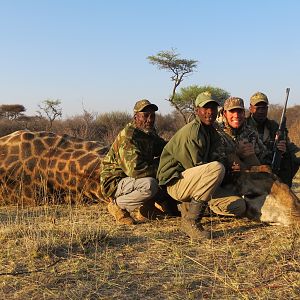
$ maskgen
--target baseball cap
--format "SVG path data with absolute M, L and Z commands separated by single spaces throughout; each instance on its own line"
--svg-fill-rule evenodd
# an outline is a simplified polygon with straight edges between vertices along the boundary
M 227 99 L 226 99 L 224 103 L 224 110 L 231 110 L 237 108 L 245 110 L 244 103 L 243 99 L 237 97 L 231 97 Z
M 211 92 L 207 91 L 204 92 L 200 93 L 197 97 L 195 101 L 195 106 L 198 107 L 202 107 L 206 104 L 210 102 L 215 102 L 218 106 L 219 104 L 215 96 L 212 95 Z
M 265 102 L 263 103 L 269 104 L 269 103 L 268 99 L 266 95 L 260 92 L 257 92 L 251 96 L 250 99 L 250 104 L 255 106 L 256 104 L 260 102 Z
M 147 107 L 153 107 L 151 108 L 155 111 L 159 110 L 158 109 L 157 105 L 156 105 L 152 103 L 148 100 L 147 99 L 143 99 L 138 101 L 135 103 L 134 109 L 134 113 L 140 112 L 144 110 Z

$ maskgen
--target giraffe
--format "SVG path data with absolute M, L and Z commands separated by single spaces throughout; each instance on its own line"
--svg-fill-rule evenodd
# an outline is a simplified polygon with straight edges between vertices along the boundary
M 20 130 L 0 138 L 0 203 L 4 204 L 8 204 L 12 203 L 22 205 L 27 205 L 38 204 L 45 200 L 49 201 L 49 197 L 55 192 L 60 200 L 69 198 L 74 199 L 80 199 L 85 198 L 99 201 L 100 199 L 104 200 L 101 192 L 99 176 L 102 157 L 107 153 L 108 149 L 101 142 L 95 141 L 87 141 L 66 135 L 60 135 L 50 132 L 41 131 L 39 132 L 33 132 L 25 130 Z
M 109 149 L 100 142 L 83 140 L 66 135 L 60 135 L 46 131 L 35 132 L 21 130 L 0 138 L 0 204 L 8 204 L 29 205 L 52 201 L 79 201 L 86 199 L 109 202 L 111 200 L 104 198 L 101 192 L 100 183 L 101 160 Z M 272 173 L 268 166 L 259 166 L 237 173 L 232 183 L 232 190 L 243 196 L 247 204 L 247 217 L 263 222 L 289 225 L 300 222 L 300 201 L 296 195 Z
M 242 195 L 246 203 L 247 209 L 246 213 L 248 218 L 275 225 L 282 225 L 287 226 L 295 224 L 300 224 L 300 201 L 296 194 L 290 189 L 288 185 L 280 181 L 276 175 L 272 173 L 270 166 L 263 165 L 259 166 L 254 166 L 249 169 L 237 173 L 237 174 L 233 180 L 233 189 L 238 193 Z

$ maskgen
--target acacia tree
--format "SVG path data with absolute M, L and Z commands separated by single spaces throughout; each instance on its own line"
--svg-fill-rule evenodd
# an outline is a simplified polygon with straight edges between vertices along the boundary
M 23 114 L 26 110 L 24 106 L 19 104 L 2 104 L 4 105 L 0 105 L 0 115 L 1 117 L 6 118 L 10 120 L 14 120 L 24 115 L 25 114 Z
M 49 122 L 49 126 L 48 126 L 47 130 L 50 130 L 52 128 L 54 120 L 62 116 L 62 108 L 60 107 L 61 103 L 61 100 L 57 99 L 55 100 L 51 99 L 47 99 L 41 102 L 43 103 L 38 105 L 38 106 L 40 109 L 40 111 L 37 111 L 37 112 L 40 117 L 44 117 L 44 115 L 45 115 Z
M 230 93 L 223 89 L 217 87 L 209 86 L 211 85 L 204 86 L 193 85 L 183 88 L 181 88 L 179 92 L 175 94 L 173 100 L 179 108 L 182 113 L 186 116 L 186 120 L 189 121 L 190 117 L 195 114 L 194 113 L 194 103 L 196 99 L 197 96 L 201 93 L 205 91 L 210 91 L 212 95 L 214 95 L 216 99 L 217 99 L 221 106 L 223 106 L 224 102 L 230 95 Z
M 171 79 L 174 83 L 171 95 L 167 100 L 180 114 L 183 118 L 186 124 L 187 120 L 186 116 L 181 109 L 174 100 L 176 94 L 176 90 L 186 76 L 190 75 L 194 71 L 197 66 L 197 60 L 193 60 L 180 58 L 180 55 L 173 49 L 171 50 L 158 52 L 156 55 L 150 56 L 147 57 L 151 64 L 156 65 L 159 69 L 163 69 L 168 71 L 172 73 Z

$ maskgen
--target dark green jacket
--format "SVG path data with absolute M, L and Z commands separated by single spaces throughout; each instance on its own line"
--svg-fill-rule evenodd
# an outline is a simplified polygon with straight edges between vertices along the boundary
M 220 138 L 214 127 L 203 125 L 197 116 L 196 119 L 182 127 L 171 139 L 165 146 L 161 155 L 157 176 L 160 185 L 165 185 L 173 179 L 179 178 L 181 173 L 185 170 L 199 165 L 207 163 L 212 161 L 211 153 L 212 153 L 215 146 L 219 144 Z
M 281 162 L 280 170 L 278 174 L 282 181 L 290 186 L 292 185 L 292 181 L 299 168 L 300 160 L 300 149 L 293 143 L 289 140 L 288 136 L 288 132 L 286 129 L 286 139 L 287 151 L 283 156 Z M 271 165 L 273 156 L 273 147 L 276 134 L 279 127 L 278 123 L 275 121 L 267 118 L 263 124 L 259 124 L 255 121 L 251 115 L 247 119 L 247 124 L 251 126 L 257 130 L 259 134 L 260 138 L 268 149 L 268 154 L 262 163 Z
M 270 164 L 272 159 L 272 154 L 275 137 L 279 127 L 279 124 L 275 121 L 267 118 L 263 124 L 259 125 L 252 117 L 253 116 L 249 116 L 248 118 L 247 116 L 247 124 L 251 126 L 257 130 L 259 134 L 260 138 L 268 149 L 269 151 L 268 160 L 264 163 L 269 164 Z M 291 155 L 295 157 L 295 161 L 299 164 L 300 150 L 295 144 L 290 141 L 288 137 L 288 133 L 287 128 L 285 133 L 287 149 L 286 155 Z
M 279 126 L 277 122 L 273 120 L 271 120 L 267 118 L 263 124 L 261 125 L 258 124 L 251 115 L 246 119 L 247 125 L 248 125 L 255 129 L 258 133 L 260 138 L 265 145 L 270 150 L 272 150 L 273 144 L 277 130 L 278 130 Z
M 100 176 L 100 181 L 103 195 L 106 197 L 112 197 L 116 191 L 118 183 L 122 178 L 127 177 L 139 178 L 148 177 L 153 177 L 155 178 L 157 170 L 159 157 L 166 142 L 156 134 L 156 132 L 147 133 L 137 128 L 133 123 L 129 123 L 117 136 L 109 151 L 102 161 L 102 170 Z

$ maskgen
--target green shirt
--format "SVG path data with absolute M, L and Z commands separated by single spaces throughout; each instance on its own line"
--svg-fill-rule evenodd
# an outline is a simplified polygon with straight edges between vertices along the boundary
M 185 170 L 193 167 L 213 161 L 211 154 L 213 153 L 213 149 L 218 145 L 220 138 L 215 129 L 211 126 L 204 126 L 198 116 L 194 120 L 187 124 L 178 131 L 175 134 L 165 146 L 162 153 L 158 169 L 157 176 L 160 185 L 165 185 L 173 179 L 179 178 L 181 173 Z

